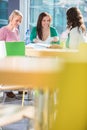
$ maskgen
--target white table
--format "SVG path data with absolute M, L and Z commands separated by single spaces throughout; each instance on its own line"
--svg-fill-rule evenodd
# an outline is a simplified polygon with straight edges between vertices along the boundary
M 56 49 L 52 48 L 49 48 L 41 46 L 41 47 L 35 45 L 38 43 L 31 45 L 32 44 L 27 45 L 26 44 L 25 51 L 26 56 L 31 56 L 38 57 L 42 56 L 40 57 L 46 57 L 51 56 L 52 57 L 67 58 L 71 58 L 73 56 L 78 55 L 78 52 L 80 52 L 76 49 L 68 49 L 64 48 L 66 49 L 62 49 L 54 48 Z
M 37 85 L 38 86 L 47 86 L 48 82 L 51 89 L 54 83 L 55 85 L 56 83 L 58 78 L 56 77 L 59 72 L 61 69 L 61 64 L 62 64 L 60 59 L 50 58 L 37 58 L 21 57 L 5 57 L 7 58 L 0 59 L 0 83 L 2 84 L 13 85 L 11 84 L 16 85 L 14 84 L 18 85 L 22 85 L 22 86 L 24 85 L 29 87 L 33 87 Z M 41 79 L 45 80 L 44 81 L 43 83 Z M 49 79 L 53 79 L 53 81 L 51 80 Z

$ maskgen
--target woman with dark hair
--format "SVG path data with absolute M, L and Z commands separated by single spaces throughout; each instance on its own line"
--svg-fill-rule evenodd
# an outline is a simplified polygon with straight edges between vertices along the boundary
M 46 12 L 42 12 L 39 16 L 37 21 L 37 25 L 35 28 L 34 26 L 31 32 L 30 37 L 31 42 L 38 43 L 38 42 L 43 43 L 57 42 L 59 39 L 57 30 L 53 27 L 50 26 L 51 21 L 52 19 L 50 15 L 51 14 L 49 14 Z
M 66 14 L 67 18 L 67 28 L 69 31 L 69 36 L 67 48 L 68 47 L 72 49 L 77 49 L 80 43 L 82 43 L 86 42 L 86 28 L 84 23 L 82 14 L 80 10 L 76 7 L 71 7 L 71 8 L 67 10 Z

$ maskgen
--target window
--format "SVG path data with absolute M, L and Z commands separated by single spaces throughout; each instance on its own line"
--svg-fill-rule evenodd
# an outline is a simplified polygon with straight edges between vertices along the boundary
M 8 0 L 0 0 L 0 27 L 1 27 L 7 24 L 8 22 Z
M 22 10 L 24 13 L 25 20 L 24 18 L 25 23 L 24 25 L 26 25 L 25 30 L 28 28 L 30 28 L 31 31 L 32 27 L 36 25 L 38 16 L 41 12 L 46 11 L 51 14 L 52 18 L 52 26 L 56 27 L 57 31 L 58 29 L 59 34 L 63 33 L 61 32 L 65 30 L 66 26 L 66 10 L 71 7 L 74 6 L 79 7 L 82 12 L 83 16 L 84 16 L 84 20 L 87 27 L 87 24 L 87 0 L 74 0 L 76 1 L 70 0 L 26 0 L 26 2 L 24 1 L 22 5 L 23 6 Z M 23 29 L 24 26 L 21 28 Z M 21 0 L 20 3 L 22 2 Z

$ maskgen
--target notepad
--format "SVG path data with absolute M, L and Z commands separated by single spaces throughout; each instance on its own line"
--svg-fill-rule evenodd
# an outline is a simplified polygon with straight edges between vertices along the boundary
M 26 47 L 37 49 L 44 49 L 50 47 L 50 44 L 38 43 L 31 43 L 25 46 L 28 46 Z
M 45 48 L 53 49 L 51 48 L 56 49 L 62 49 L 62 47 L 58 44 L 50 44 L 38 43 L 31 43 L 25 46 L 27 46 L 27 47 L 35 49 L 47 49 Z

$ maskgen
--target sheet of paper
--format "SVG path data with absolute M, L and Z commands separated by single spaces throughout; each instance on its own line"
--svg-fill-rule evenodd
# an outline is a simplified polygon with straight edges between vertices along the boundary
M 31 43 L 25 46 L 32 48 L 39 49 L 44 48 L 42 49 L 50 47 L 50 44 L 38 43 Z

